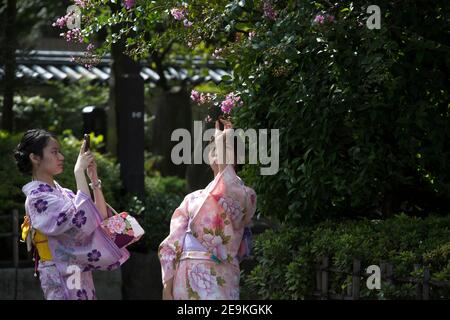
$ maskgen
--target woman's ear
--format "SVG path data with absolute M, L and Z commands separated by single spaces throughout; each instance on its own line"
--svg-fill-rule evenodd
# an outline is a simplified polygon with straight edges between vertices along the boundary
M 29 158 L 32 163 L 37 165 L 39 164 L 41 159 L 39 158 L 41 157 L 33 153 L 30 153 Z

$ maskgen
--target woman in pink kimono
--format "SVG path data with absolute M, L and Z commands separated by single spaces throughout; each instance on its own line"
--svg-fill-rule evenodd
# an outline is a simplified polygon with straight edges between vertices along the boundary
M 87 300 L 96 299 L 95 291 L 91 270 L 112 270 L 117 268 L 130 257 L 127 250 L 118 248 L 99 225 L 109 214 L 101 189 L 101 181 L 98 179 L 94 156 L 91 152 L 84 150 L 85 141 L 82 146 L 74 170 L 77 187 L 76 195 L 70 190 L 62 187 L 54 180 L 54 176 L 63 172 L 64 157 L 60 150 L 60 146 L 55 136 L 43 130 L 34 129 L 26 132 L 15 151 L 16 162 L 21 172 L 32 175 L 32 181 L 26 184 L 22 189 L 26 196 L 25 207 L 27 213 L 23 227 L 23 238 L 31 238 L 37 250 L 35 256 L 41 284 L 46 300 Z M 92 200 L 85 174 L 86 169 L 90 178 L 94 196 L 95 204 Z
M 159 257 L 162 269 L 163 293 L 163 299 L 220 299 L 224 300 L 233 299 L 239 299 L 239 287 L 240 273 L 239 262 L 246 253 L 246 238 L 243 231 L 250 223 L 256 207 L 256 195 L 254 190 L 244 185 L 243 181 L 236 175 L 234 165 L 222 164 L 221 156 L 225 139 L 225 134 L 230 127 L 227 123 L 224 132 L 220 131 L 216 121 L 216 129 L 215 140 L 209 156 L 210 165 L 214 172 L 215 178 L 205 189 L 199 190 L 187 195 L 172 216 L 169 235 L 159 246 Z M 218 144 L 218 140 L 224 143 Z

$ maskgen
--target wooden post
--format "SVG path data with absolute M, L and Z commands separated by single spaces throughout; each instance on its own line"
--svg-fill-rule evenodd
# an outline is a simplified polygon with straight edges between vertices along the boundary
M 346 299 L 350 299 L 352 297 L 353 287 L 353 279 L 352 277 L 352 282 L 349 282 L 351 283 L 347 286 Z M 347 277 L 347 282 L 348 280 L 348 275 Z
M 353 300 L 357 300 L 359 299 L 360 291 L 360 287 L 361 267 L 361 261 L 357 259 L 353 259 L 353 266 L 352 285 L 352 298 Z
M 381 280 L 389 284 L 392 284 L 393 280 L 393 267 L 391 263 L 385 262 L 381 262 L 380 264 Z
M 2 64 L 4 64 L 3 95 L 2 119 L 1 128 L 12 133 L 14 127 L 13 122 L 14 115 L 13 108 L 14 103 L 13 99 L 15 94 L 17 84 L 16 75 L 17 64 L 16 61 L 17 35 L 17 0 L 8 0 L 6 1 L 2 1 L 2 6 L 4 8 L 4 18 L 1 19 L 6 22 L 1 24 L 5 29 L 4 38 L 2 42 Z
M 12 216 L 12 234 L 13 242 L 12 240 L 13 246 L 13 264 L 14 268 L 18 268 L 19 264 L 19 217 L 18 210 L 14 208 Z
M 429 283 L 430 279 L 430 271 L 428 267 L 425 267 L 424 270 L 423 284 L 422 288 L 423 292 L 422 291 L 423 296 L 423 300 L 429 300 L 430 291 L 430 287 Z
M 18 279 L 19 257 L 19 214 L 17 209 L 14 209 L 12 213 L 12 233 L 13 255 L 13 265 L 15 269 L 15 279 L 14 296 L 14 300 L 17 300 L 18 290 Z
M 387 267 L 386 266 L 386 262 L 380 262 L 380 267 L 381 279 L 380 283 L 382 287 L 383 286 L 383 282 L 385 282 L 387 277 L 386 276 L 386 271 Z
M 386 266 L 386 283 L 391 284 L 393 283 L 393 265 L 391 263 L 387 263 Z
M 322 282 L 322 277 L 321 273 L 322 263 L 322 259 L 317 259 L 316 270 L 316 287 L 317 293 L 318 291 L 321 296 Z
M 328 271 L 329 263 L 329 259 L 326 255 L 326 257 L 323 257 L 322 262 L 321 269 L 322 273 L 321 282 L 321 298 L 322 300 L 326 300 L 328 297 Z
M 144 127 L 144 115 L 145 111 L 144 98 L 144 82 L 140 74 L 140 64 L 124 53 L 125 49 L 125 41 L 121 39 L 111 46 L 111 53 L 112 61 L 110 83 L 110 108 L 113 108 L 115 112 L 115 126 L 116 132 L 108 131 L 108 140 L 111 138 L 113 143 L 117 142 L 117 157 L 120 167 L 120 176 L 125 193 L 137 195 L 141 200 L 144 195 L 144 140 L 145 136 Z M 121 10 L 121 4 L 117 3 L 110 3 L 112 12 L 117 12 Z M 124 24 L 112 26 L 113 32 L 117 32 Z
M 417 280 L 416 285 L 416 300 L 421 300 L 422 298 L 421 286 L 421 282 L 418 278 Z M 420 265 L 418 264 L 414 264 L 414 270 L 417 271 L 420 267 Z

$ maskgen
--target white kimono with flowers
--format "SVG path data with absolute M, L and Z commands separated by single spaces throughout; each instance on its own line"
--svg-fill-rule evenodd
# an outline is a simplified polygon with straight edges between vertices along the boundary
M 169 236 L 162 242 L 159 248 L 159 256 L 161 264 L 163 284 L 173 278 L 173 299 L 239 299 L 239 283 L 240 273 L 239 262 L 246 250 L 246 242 L 243 238 L 245 227 L 249 225 L 256 208 L 256 195 L 253 189 L 246 186 L 236 174 L 232 166 L 227 166 L 225 170 L 217 175 L 213 181 L 204 189 L 188 194 L 172 216 Z

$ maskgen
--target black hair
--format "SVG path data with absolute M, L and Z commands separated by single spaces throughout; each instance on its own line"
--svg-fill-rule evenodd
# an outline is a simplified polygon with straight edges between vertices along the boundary
M 14 157 L 19 170 L 21 172 L 28 175 L 32 175 L 32 163 L 29 156 L 32 153 L 41 157 L 43 157 L 43 150 L 47 145 L 50 139 L 51 138 L 58 139 L 55 135 L 45 130 L 41 129 L 31 129 L 26 132 L 23 136 L 20 143 L 17 146 L 14 151 Z

